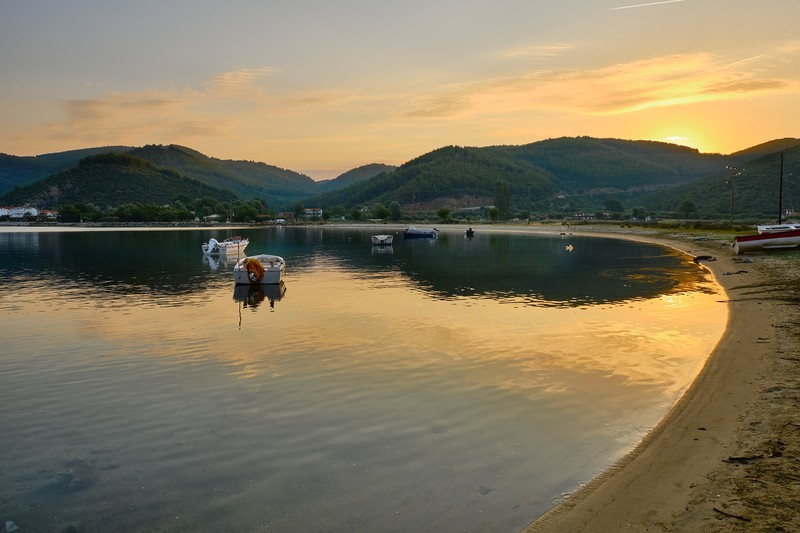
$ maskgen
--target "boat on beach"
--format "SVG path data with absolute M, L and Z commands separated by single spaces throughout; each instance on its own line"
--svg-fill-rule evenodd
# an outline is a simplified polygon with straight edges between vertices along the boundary
M 393 235 L 382 234 L 380 235 L 372 235 L 371 240 L 372 244 L 376 246 L 388 246 L 392 245 L 393 241 Z
M 277 284 L 281 283 L 283 274 L 285 270 L 285 262 L 283 258 L 277 255 L 265 254 L 250 256 L 246 256 L 240 259 L 236 264 L 233 269 L 234 280 L 236 285 L 262 285 Z
M 210 238 L 207 242 L 202 244 L 201 247 L 204 255 L 235 254 L 242 254 L 249 243 L 249 240 L 240 236 L 232 236 L 220 241 L 214 238 Z
M 734 237 L 733 250 L 735 254 L 741 254 L 751 252 L 792 249 L 800 246 L 800 227 L 797 229 L 775 230 L 761 231 L 757 234 Z
M 403 232 L 404 238 L 408 239 L 415 238 L 436 238 L 438 234 L 438 230 L 436 228 L 426 229 L 419 229 L 415 227 L 411 226 L 404 229 Z
M 756 234 L 740 236 L 735 237 L 732 247 L 735 254 L 764 251 L 783 250 L 797 248 L 800 244 L 800 224 L 792 223 L 783 223 L 782 193 L 783 189 L 783 169 L 784 157 L 782 152 L 780 158 L 780 175 L 778 197 L 778 220 L 776 225 L 758 225 Z
M 778 225 L 762 225 L 756 226 L 759 234 L 768 233 L 776 233 L 789 231 L 796 230 L 800 230 L 800 224 L 782 224 Z

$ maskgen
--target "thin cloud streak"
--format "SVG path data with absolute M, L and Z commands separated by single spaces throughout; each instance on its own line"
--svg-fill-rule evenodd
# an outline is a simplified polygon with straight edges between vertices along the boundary
M 651 58 L 586 70 L 540 70 L 513 77 L 443 88 L 435 95 L 428 95 L 402 116 L 409 118 L 447 118 L 456 119 L 526 110 L 547 110 L 571 114 L 610 115 L 629 113 L 653 108 L 715 100 L 734 99 L 774 92 L 790 93 L 798 90 L 797 81 L 766 76 L 756 61 L 760 56 L 727 63 L 707 53 L 693 53 Z M 746 64 L 750 66 L 750 70 L 736 69 Z
M 663 1 L 655 2 L 640 4 L 624 6 L 609 8 L 609 11 L 629 9 L 645 7 L 673 3 L 682 2 L 685 0 L 665 0 Z

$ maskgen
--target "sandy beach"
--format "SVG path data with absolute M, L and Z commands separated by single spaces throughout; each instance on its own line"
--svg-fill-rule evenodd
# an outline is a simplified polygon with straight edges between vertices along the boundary
M 663 243 L 695 256 L 713 256 L 715 260 L 702 260 L 726 291 L 730 309 L 728 328 L 697 379 L 661 423 L 648 434 L 644 441 L 610 470 L 588 483 L 525 529 L 526 533 L 547 532 L 675 531 L 679 532 L 796 531 L 800 522 L 800 481 L 796 461 L 800 448 L 800 419 L 796 413 L 800 394 L 800 358 L 797 303 L 800 298 L 800 266 L 795 258 L 770 254 L 733 255 L 728 241 L 685 234 L 578 226 L 570 230 L 577 234 L 610 233 L 614 236 Z

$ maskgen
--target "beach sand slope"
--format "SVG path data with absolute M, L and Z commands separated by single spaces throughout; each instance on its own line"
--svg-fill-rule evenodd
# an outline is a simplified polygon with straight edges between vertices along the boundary
M 726 291 L 730 307 L 729 327 L 699 376 L 664 420 L 636 448 L 609 471 L 596 478 L 525 529 L 525 533 L 560 532 L 674 531 L 679 532 L 800 531 L 800 359 L 800 261 L 787 256 L 758 254 L 746 258 L 732 255 L 728 244 L 684 239 L 643 237 L 647 240 L 665 243 L 696 256 L 712 254 L 715 260 L 705 262 Z

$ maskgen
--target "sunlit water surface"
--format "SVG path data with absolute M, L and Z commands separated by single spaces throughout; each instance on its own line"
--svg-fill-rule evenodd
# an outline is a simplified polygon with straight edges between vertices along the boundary
M 80 531 L 517 531 L 627 452 L 662 417 L 697 373 L 725 327 L 727 312 L 718 288 L 703 269 L 674 251 L 650 245 L 596 238 L 480 232 L 471 240 L 454 228 L 433 241 L 396 239 L 391 249 L 371 247 L 368 230 L 283 228 L 224 230 L 58 232 L 7 228 L 0 236 L 0 521 L 11 520 L 25 531 L 61 531 L 72 525 Z M 283 287 L 233 289 L 231 261 L 203 258 L 199 246 L 210 237 L 222 238 L 236 232 L 251 238 L 247 252 L 284 255 L 288 265 Z

